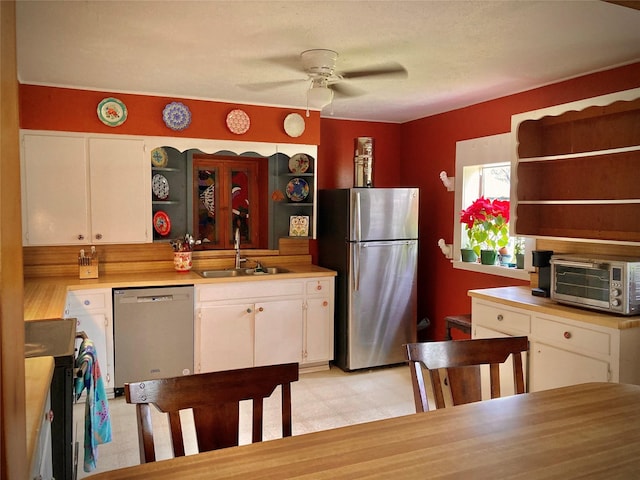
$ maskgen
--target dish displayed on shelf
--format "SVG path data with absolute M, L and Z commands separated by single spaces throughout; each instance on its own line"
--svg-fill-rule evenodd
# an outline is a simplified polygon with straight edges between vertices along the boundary
M 215 206 L 214 185 L 212 184 L 203 191 L 200 195 L 200 199 L 211 216 L 211 217 L 215 217 L 215 212 L 214 208 Z
M 309 185 L 304 179 L 300 178 L 294 178 L 289 181 L 286 187 L 286 194 L 289 199 L 294 202 L 300 202 L 305 200 L 309 194 Z
M 157 211 L 154 215 L 153 219 L 153 223 L 155 231 L 161 236 L 165 236 L 169 234 L 171 227 L 171 223 L 168 215 L 163 211 Z
M 191 122 L 191 113 L 187 106 L 180 102 L 171 102 L 164 107 L 163 114 L 163 119 L 167 127 L 173 130 L 178 131 L 183 130 L 189 126 Z
M 291 173 L 305 173 L 309 169 L 310 163 L 309 157 L 305 154 L 299 153 L 292 156 L 289 161 L 288 165 Z
M 155 174 L 152 178 L 152 192 L 158 199 L 162 200 L 166 200 L 169 196 L 169 184 L 167 178 L 160 174 Z
M 151 161 L 153 166 L 159 168 L 163 168 L 167 166 L 168 162 L 168 155 L 165 149 L 161 147 L 159 147 L 152 150 L 151 155 Z
M 127 118 L 127 109 L 124 103 L 118 99 L 111 97 L 103 99 L 98 105 L 97 110 L 97 115 L 102 122 L 108 126 L 115 127 L 124 123 Z
M 297 113 L 292 113 L 287 115 L 284 121 L 284 129 L 288 136 L 293 137 L 293 138 L 298 137 L 304 132 L 305 128 L 305 121 L 303 117 Z
M 226 123 L 230 131 L 235 134 L 243 134 L 247 132 L 250 126 L 250 119 L 247 113 L 242 110 L 238 109 L 234 109 L 227 115 L 226 119 Z

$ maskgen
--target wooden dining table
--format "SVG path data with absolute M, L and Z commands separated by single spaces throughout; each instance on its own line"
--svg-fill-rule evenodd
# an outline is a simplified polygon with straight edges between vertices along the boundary
M 209 452 L 110 471 L 91 476 L 91 480 L 110 479 L 155 479 L 366 479 L 417 480 L 449 478 L 478 480 L 485 479 L 625 479 L 640 478 L 640 386 L 614 383 L 590 383 L 502 398 L 426 412 Z

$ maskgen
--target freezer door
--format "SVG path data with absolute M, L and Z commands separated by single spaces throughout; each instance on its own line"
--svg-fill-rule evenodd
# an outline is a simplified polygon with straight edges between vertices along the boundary
M 364 188 L 356 188 L 350 190 L 350 216 L 349 241 L 368 241 L 406 239 L 418 239 L 418 212 L 419 192 L 417 188 L 384 188 L 380 189 Z
M 374 242 L 350 244 L 350 263 L 347 330 L 347 369 L 351 370 L 400 363 L 405 360 L 402 345 L 414 341 L 417 311 L 416 303 L 417 251 L 417 240 L 412 241 Z

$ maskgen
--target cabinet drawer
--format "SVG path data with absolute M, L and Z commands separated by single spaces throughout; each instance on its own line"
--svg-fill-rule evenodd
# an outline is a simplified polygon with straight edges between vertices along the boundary
M 293 295 L 302 296 L 304 292 L 304 283 L 299 281 L 291 282 L 283 281 L 230 282 L 222 284 L 199 286 L 197 289 L 197 302 L 203 302 L 236 299 L 251 299 L 278 296 L 286 296 Z
M 333 280 L 315 280 L 307 282 L 306 288 L 306 295 L 316 295 L 320 294 L 325 295 L 333 292 Z
M 590 352 L 605 355 L 610 355 L 611 346 L 610 334 L 582 327 L 542 318 L 536 316 L 532 323 L 532 333 L 536 339 L 576 350 Z
M 108 303 L 107 296 L 107 292 L 97 292 L 87 293 L 80 291 L 76 292 L 69 292 L 67 299 L 67 313 L 72 314 L 76 312 L 82 312 L 88 310 L 104 309 Z
M 499 305 L 488 305 L 474 302 L 473 307 L 472 320 L 474 324 L 497 330 L 506 333 L 528 334 L 530 330 L 530 315 L 505 308 Z

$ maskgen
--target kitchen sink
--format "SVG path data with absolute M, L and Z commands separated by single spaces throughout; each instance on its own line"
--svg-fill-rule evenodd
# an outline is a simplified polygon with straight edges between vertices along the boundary
M 285 273 L 289 273 L 289 270 L 281 267 L 264 267 L 260 270 L 254 269 L 239 269 L 217 270 L 198 271 L 197 273 L 203 277 L 208 278 L 225 278 L 241 276 L 271 275 Z
M 232 269 L 230 270 L 216 270 L 198 271 L 197 273 L 203 277 L 208 278 L 222 278 L 235 277 L 240 276 L 244 274 L 244 269 Z

